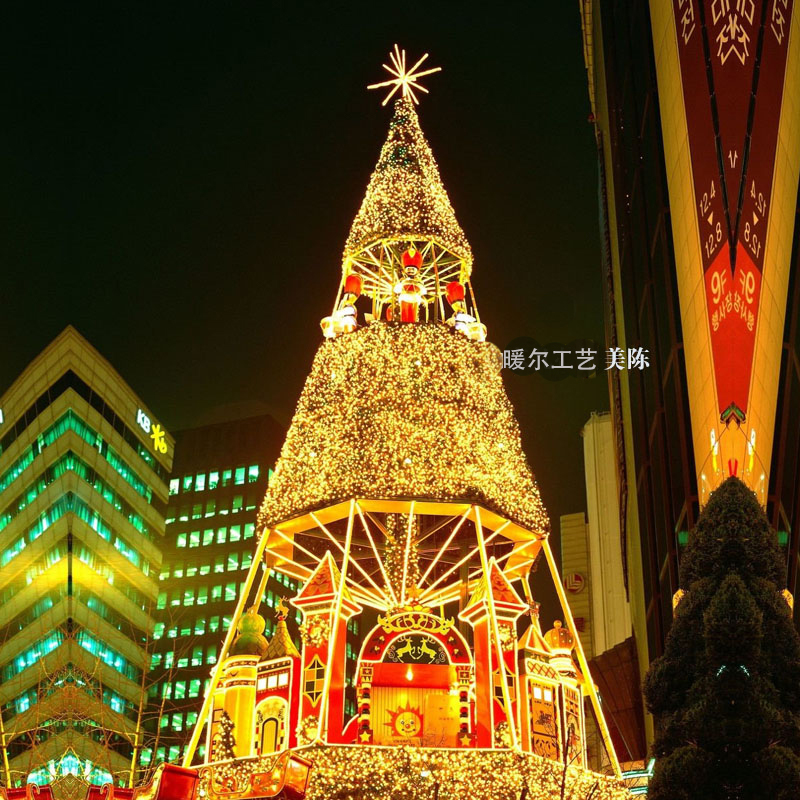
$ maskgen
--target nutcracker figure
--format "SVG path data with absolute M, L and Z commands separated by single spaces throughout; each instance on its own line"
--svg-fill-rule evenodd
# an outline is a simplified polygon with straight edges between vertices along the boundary
M 402 322 L 417 322 L 419 315 L 419 307 L 425 301 L 424 295 L 428 293 L 418 276 L 422 263 L 422 254 L 412 246 L 402 254 L 401 260 L 403 271 L 403 279 L 395 285 L 394 290 L 400 302 L 400 313 Z

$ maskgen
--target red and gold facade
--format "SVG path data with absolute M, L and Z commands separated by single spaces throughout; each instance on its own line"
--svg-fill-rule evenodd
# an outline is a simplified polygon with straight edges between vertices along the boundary
M 738 3 L 715 0 L 654 0 L 650 3 L 677 281 L 687 365 L 688 396 L 700 503 L 727 475 L 739 475 L 766 504 L 775 425 L 800 165 L 800 26 L 793 0 L 747 0 Z

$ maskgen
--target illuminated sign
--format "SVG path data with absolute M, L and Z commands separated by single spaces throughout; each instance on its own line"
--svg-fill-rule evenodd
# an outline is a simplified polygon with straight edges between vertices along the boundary
M 153 448 L 158 452 L 165 455 L 167 451 L 166 431 L 157 423 L 153 423 L 149 417 L 142 409 L 138 409 L 137 414 L 137 424 L 141 427 L 144 432 L 148 434 L 153 441 Z

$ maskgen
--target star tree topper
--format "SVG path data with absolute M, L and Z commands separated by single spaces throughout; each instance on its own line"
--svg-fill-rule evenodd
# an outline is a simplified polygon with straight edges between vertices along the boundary
M 381 66 L 394 76 L 389 80 L 369 85 L 368 89 L 382 88 L 391 86 L 392 88 L 381 104 L 385 106 L 396 92 L 402 88 L 402 96 L 411 98 L 415 105 L 419 102 L 414 92 L 415 89 L 428 94 L 427 89 L 418 83 L 418 79 L 424 76 L 441 71 L 440 67 L 419 71 L 419 68 L 428 57 L 428 53 L 424 54 L 410 69 L 406 70 L 406 51 L 395 44 L 394 49 L 389 55 L 393 66 L 385 64 Z

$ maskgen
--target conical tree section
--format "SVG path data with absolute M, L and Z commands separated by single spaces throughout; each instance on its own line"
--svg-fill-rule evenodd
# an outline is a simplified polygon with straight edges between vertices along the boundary
M 783 593 L 785 564 L 775 536 L 754 494 L 737 478 L 730 478 L 712 495 L 691 537 L 681 567 L 682 596 L 668 637 L 664 655 L 653 663 L 645 680 L 645 695 L 649 709 L 658 718 L 659 730 L 655 743 L 656 769 L 647 795 L 654 800 L 677 800 L 702 797 L 706 800 L 785 800 L 800 797 L 800 639 L 793 624 L 791 611 Z
M 522 451 L 518 426 L 504 388 L 496 349 L 490 344 L 473 342 L 444 324 L 395 324 L 374 322 L 367 327 L 323 343 L 317 353 L 260 512 L 259 526 L 273 526 L 293 516 L 351 498 L 392 499 L 410 498 L 481 503 L 535 532 L 546 532 L 549 524 L 533 476 Z
M 376 168 L 372 175 L 361 207 L 354 221 L 345 246 L 345 257 L 353 255 L 379 239 L 406 236 L 433 240 L 470 265 L 472 260 L 471 248 L 456 218 L 447 193 L 442 183 L 435 159 L 421 129 L 415 108 L 410 99 L 402 98 L 396 102 L 388 136 L 382 148 Z

